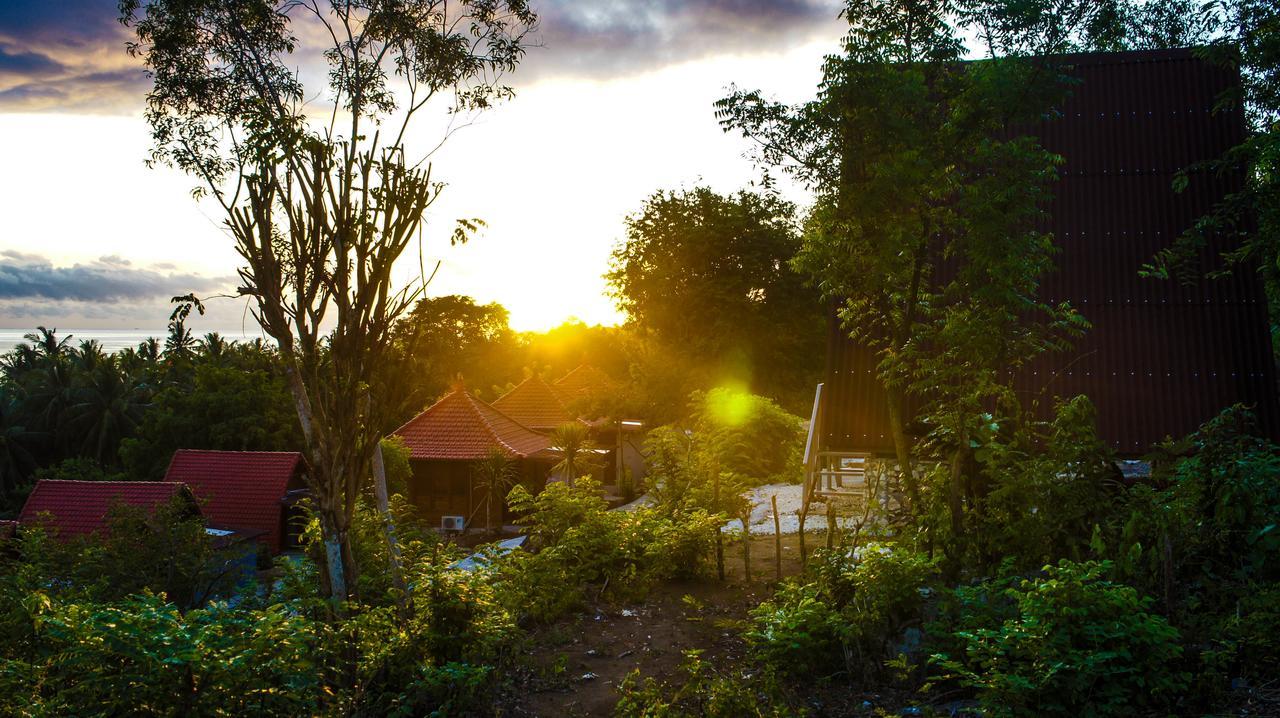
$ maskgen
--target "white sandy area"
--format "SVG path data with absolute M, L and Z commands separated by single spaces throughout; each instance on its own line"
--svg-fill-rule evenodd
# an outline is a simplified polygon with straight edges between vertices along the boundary
M 790 535 L 799 533 L 799 512 L 802 504 L 803 486 L 799 484 L 772 484 L 754 488 L 747 493 L 753 505 L 750 520 L 750 531 L 752 535 L 774 535 L 771 496 L 777 496 L 780 529 L 783 535 Z M 805 524 L 806 534 L 810 531 L 824 531 L 827 527 L 825 503 L 816 503 L 811 506 Z M 647 494 L 616 510 L 632 510 L 652 503 L 652 499 Z M 742 529 L 742 523 L 738 518 L 727 522 L 721 530 L 726 533 L 739 533 Z M 853 527 L 858 517 L 837 514 L 836 523 L 842 527 Z

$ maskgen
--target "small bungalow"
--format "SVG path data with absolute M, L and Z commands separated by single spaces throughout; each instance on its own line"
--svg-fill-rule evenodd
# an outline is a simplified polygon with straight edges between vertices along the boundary
M 449 527 L 459 523 L 469 528 L 474 522 L 486 522 L 485 492 L 477 472 L 478 464 L 496 448 L 514 462 L 514 480 L 535 492 L 543 489 L 550 467 L 557 461 L 547 436 L 535 431 L 475 397 L 464 388 L 459 386 L 395 431 L 393 435 L 401 438 L 410 452 L 409 498 L 429 522 L 448 522 Z
M 175 452 L 165 475 L 165 481 L 183 483 L 189 487 L 212 526 L 255 535 L 266 551 L 273 555 L 296 544 L 300 526 L 293 513 L 290 496 L 303 488 L 304 461 L 300 453 L 290 452 L 225 451 L 182 449 Z
M 199 514 L 199 508 L 189 488 L 184 484 L 172 482 L 77 481 L 65 480 L 39 480 L 24 504 L 19 520 L 19 524 L 43 524 L 61 538 L 65 539 L 97 533 L 106 528 L 110 509 L 119 504 L 140 508 L 149 512 L 173 500 L 190 501 L 192 514 Z

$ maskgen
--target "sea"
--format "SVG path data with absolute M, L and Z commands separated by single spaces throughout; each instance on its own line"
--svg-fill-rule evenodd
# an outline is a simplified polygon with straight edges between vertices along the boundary
M 165 328 L 139 329 L 65 329 L 57 327 L 57 336 L 61 338 L 70 336 L 69 346 L 78 346 L 81 341 L 90 339 L 97 340 L 106 352 L 111 353 L 127 347 L 134 347 L 153 336 L 162 342 L 169 332 Z M 225 330 L 200 327 L 192 327 L 192 334 L 196 339 L 211 331 L 216 331 L 229 341 L 250 341 L 263 335 L 240 328 Z M 29 329 L 0 329 L 0 353 L 8 353 L 21 342 L 31 343 L 23 336 L 36 330 Z

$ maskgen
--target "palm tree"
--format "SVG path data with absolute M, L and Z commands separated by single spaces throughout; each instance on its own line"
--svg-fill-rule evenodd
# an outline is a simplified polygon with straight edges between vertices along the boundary
M 33 471 L 37 463 L 32 451 L 32 447 L 40 435 L 27 429 L 21 415 L 21 403 L 9 394 L 3 392 L 0 396 L 0 498 L 10 495 Z
M 67 408 L 67 427 L 75 432 L 78 454 L 96 459 L 100 463 L 113 465 L 118 462 L 118 447 L 121 440 L 133 435 L 143 416 L 147 398 L 145 388 L 117 369 L 113 362 L 107 361 L 98 365 L 93 372 L 83 377 L 75 393 L 76 401 Z
M 518 478 L 514 463 L 501 449 L 495 446 L 488 451 L 485 457 L 476 462 L 474 473 L 478 486 L 484 492 L 486 527 L 491 532 L 495 530 L 494 514 L 508 491 L 514 486 Z
M 580 422 L 570 422 L 561 425 L 551 433 L 551 447 L 558 451 L 562 460 L 552 468 L 552 473 L 573 485 L 577 478 L 588 475 L 598 466 L 594 452 L 596 447 L 590 436 L 588 427 Z
M 235 341 L 229 342 L 217 332 L 209 332 L 197 343 L 200 353 L 213 364 L 220 364 L 228 357 L 228 353 L 235 345 Z
M 73 335 L 67 336 L 59 340 L 56 336 L 57 328 L 49 329 L 43 326 L 38 326 L 36 332 L 24 334 L 24 338 L 33 343 L 35 350 L 45 358 L 56 358 L 69 353 L 70 349 L 68 344 Z

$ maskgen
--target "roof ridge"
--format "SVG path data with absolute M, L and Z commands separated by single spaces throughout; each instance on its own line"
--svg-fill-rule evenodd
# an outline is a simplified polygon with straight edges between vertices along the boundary
M 475 397 L 468 394 L 473 402 L 477 402 L 486 409 L 494 413 L 513 424 L 517 427 L 531 434 L 541 436 L 540 434 L 504 412 L 496 407 Z M 515 447 L 502 440 L 483 412 L 477 412 L 477 413 L 495 440 L 505 446 L 514 453 L 520 454 L 521 452 Z

